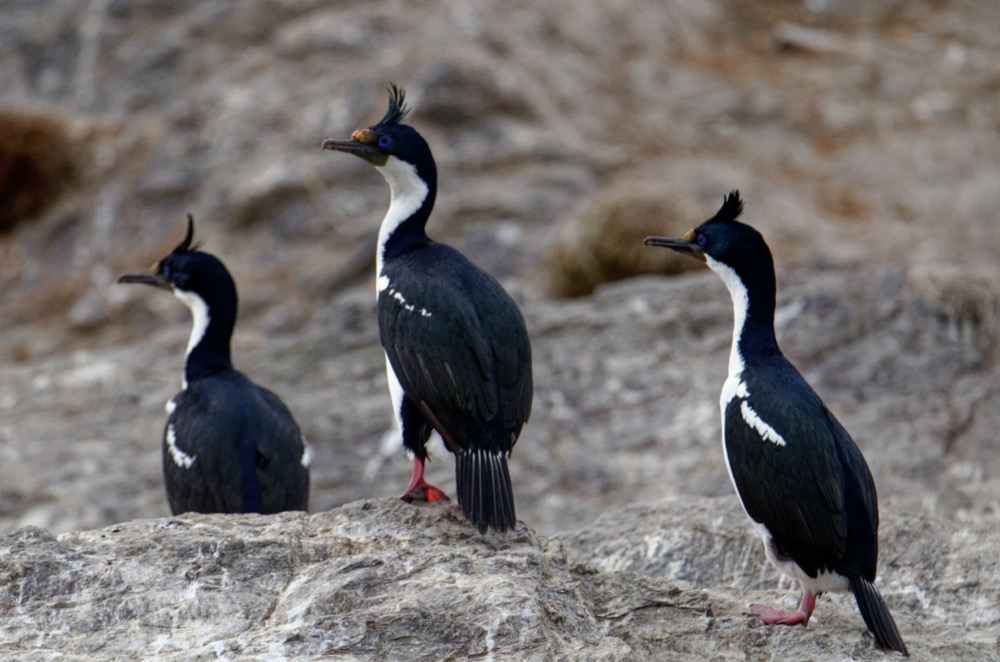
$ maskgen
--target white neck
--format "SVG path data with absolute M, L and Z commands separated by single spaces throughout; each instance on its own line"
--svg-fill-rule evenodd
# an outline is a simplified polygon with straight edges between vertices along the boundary
M 735 377 L 741 374 L 744 368 L 744 361 L 739 349 L 739 344 L 747 318 L 749 302 L 747 290 L 742 281 L 731 267 L 706 255 L 706 260 L 710 268 L 717 273 L 730 292 L 734 311 L 734 326 L 731 350 L 729 362 L 729 377 Z
M 418 174 L 416 167 L 394 156 L 390 156 L 386 164 L 377 168 L 389 184 L 391 196 L 390 205 L 381 224 L 378 239 L 376 275 L 381 277 L 386 242 L 399 225 L 411 216 L 421 207 L 429 192 L 428 186 Z
M 204 300 L 194 292 L 182 291 L 175 288 L 172 293 L 179 299 L 192 311 L 193 324 L 185 354 L 185 366 L 188 357 L 194 348 L 200 343 L 204 336 L 210 321 L 209 309 Z M 182 380 L 184 388 L 187 388 L 186 375 Z

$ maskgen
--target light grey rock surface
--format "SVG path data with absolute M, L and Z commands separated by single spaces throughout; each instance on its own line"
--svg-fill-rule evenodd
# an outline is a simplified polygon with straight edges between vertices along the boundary
M 267 659 L 399 659 L 775 660 L 884 659 L 867 634 L 852 601 L 845 596 L 824 596 L 809 628 L 771 628 L 757 623 L 745 607 L 750 600 L 778 600 L 785 593 L 759 565 L 759 547 L 730 498 L 675 498 L 611 513 L 578 534 L 549 539 L 521 526 L 508 536 L 481 536 L 470 529 L 454 505 L 410 506 L 393 499 L 355 502 L 326 513 L 270 516 L 192 516 L 128 522 L 105 529 L 58 535 L 27 527 L 0 540 L 0 598 L 4 619 L 0 634 L 0 654 L 11 660 L 161 659 L 166 660 Z M 984 660 L 998 655 L 997 560 L 989 550 L 1000 542 L 996 528 L 945 524 L 928 532 L 921 514 L 897 513 L 884 526 L 881 588 L 916 660 Z

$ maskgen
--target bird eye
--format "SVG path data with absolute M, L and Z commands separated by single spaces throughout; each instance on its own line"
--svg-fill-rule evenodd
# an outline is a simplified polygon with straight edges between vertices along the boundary
M 384 134 L 379 137 L 378 142 L 378 146 L 382 148 L 387 148 L 392 145 L 393 140 L 391 136 Z
M 704 234 L 700 233 L 696 237 L 696 242 L 700 248 L 704 248 L 707 243 L 707 238 Z

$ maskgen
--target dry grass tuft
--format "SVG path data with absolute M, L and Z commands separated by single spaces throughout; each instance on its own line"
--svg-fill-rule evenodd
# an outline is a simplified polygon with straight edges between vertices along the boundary
M 593 199 L 560 221 L 546 262 L 546 285 L 550 295 L 558 297 L 575 297 L 590 294 L 599 284 L 644 274 L 675 274 L 699 268 L 702 263 L 669 250 L 643 246 L 642 240 L 649 235 L 679 236 L 702 221 L 705 211 L 680 194 L 676 194 L 663 184 L 650 182 L 625 182 L 603 190 Z
M 71 184 L 75 175 L 73 146 L 64 122 L 55 116 L 5 111 L 0 111 L 0 232 L 8 232 L 20 223 L 38 218 L 53 205 Z
M 920 262 L 907 269 L 907 281 L 924 299 L 954 338 L 987 351 L 995 349 L 998 335 L 997 327 L 1000 322 L 1000 286 L 997 282 L 995 272 L 972 265 L 964 265 L 928 262 Z

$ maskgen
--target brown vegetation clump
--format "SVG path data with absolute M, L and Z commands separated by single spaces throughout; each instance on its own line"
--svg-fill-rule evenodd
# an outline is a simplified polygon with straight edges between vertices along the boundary
M 562 297 L 586 296 L 600 284 L 643 274 L 677 274 L 700 267 L 698 261 L 671 251 L 653 249 L 643 245 L 643 239 L 649 235 L 679 236 L 695 225 L 705 211 L 693 207 L 687 199 L 659 183 L 649 182 L 624 182 L 607 188 L 561 221 L 557 230 L 546 261 L 546 286 L 551 296 Z
M 21 222 L 37 218 L 51 206 L 66 189 L 73 177 L 73 159 L 70 139 L 63 121 L 53 116 L 0 110 L 0 232 L 7 232 Z
M 972 265 L 962 265 L 929 261 L 910 266 L 907 271 L 907 279 L 910 285 L 925 301 L 938 318 L 954 336 L 987 352 L 995 350 L 998 336 L 997 327 L 1000 320 L 1000 287 L 997 282 L 995 269 Z

